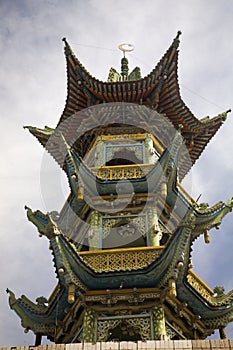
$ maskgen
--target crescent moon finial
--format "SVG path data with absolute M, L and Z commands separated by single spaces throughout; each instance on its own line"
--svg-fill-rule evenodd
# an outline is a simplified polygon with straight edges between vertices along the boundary
M 121 43 L 123 44 L 119 44 L 118 47 L 123 53 L 125 57 L 125 52 L 130 52 L 134 50 L 134 45 L 127 43 Z

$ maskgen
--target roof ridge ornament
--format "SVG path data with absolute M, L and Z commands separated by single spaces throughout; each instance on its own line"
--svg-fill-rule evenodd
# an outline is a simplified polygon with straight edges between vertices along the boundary
M 121 72 L 122 80 L 125 81 L 128 79 L 129 69 L 128 60 L 125 56 L 126 51 L 127 52 L 130 52 L 134 50 L 134 46 L 132 44 L 122 43 L 123 44 L 119 44 L 118 47 L 123 53 L 123 58 L 121 60 Z
M 228 110 L 217 115 L 217 117 L 221 117 L 223 121 L 225 121 L 227 117 L 228 113 L 231 113 L 231 109 L 228 109 Z
M 71 48 L 71 47 L 67 41 L 65 37 L 63 37 L 62 40 L 63 41 L 65 45 L 64 49 L 65 51 L 65 55 L 67 56 L 74 55 L 74 53 Z
M 123 52 L 123 56 L 121 60 L 121 73 L 118 73 L 118 72 L 115 68 L 111 67 L 109 73 L 108 78 L 108 82 L 119 82 L 132 81 L 136 81 L 141 79 L 141 73 L 140 68 L 136 66 L 129 74 L 129 62 L 125 54 L 127 52 L 131 52 L 135 49 L 134 45 L 127 43 L 123 43 L 118 45 L 118 49 L 122 51 Z
M 218 115 L 215 116 L 211 118 L 208 116 L 204 117 L 200 119 L 200 122 L 204 124 L 205 123 L 210 123 L 215 120 L 218 119 L 218 120 L 220 119 L 223 123 L 227 118 L 228 113 L 231 113 L 232 111 L 233 110 L 229 109 L 228 110 L 218 114 Z
M 180 30 L 177 32 L 177 34 L 173 41 L 172 46 L 176 49 L 178 49 L 180 42 L 179 38 L 182 33 Z

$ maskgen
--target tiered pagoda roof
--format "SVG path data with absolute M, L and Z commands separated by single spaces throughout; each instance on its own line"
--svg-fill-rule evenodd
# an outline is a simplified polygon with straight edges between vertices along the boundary
M 206 117 L 202 119 L 197 119 L 185 104 L 180 95 L 180 91 L 177 74 L 179 38 L 181 32 L 179 32 L 162 58 L 152 71 L 144 78 L 135 81 L 103 82 L 91 76 L 89 72 L 85 69 L 73 52 L 68 42 L 64 38 L 67 70 L 67 94 L 66 105 L 58 123 L 62 132 L 68 133 L 72 126 L 67 129 L 67 120 L 76 113 L 88 107 L 104 103 L 122 102 L 133 103 L 147 106 L 166 116 L 177 130 L 181 123 L 183 126 L 182 134 L 191 159 L 191 164 L 183 163 L 180 178 L 182 179 L 199 157 L 208 143 L 222 125 L 226 118 L 228 111 L 213 117 L 213 118 Z M 42 145 L 45 146 L 54 129 L 46 128 L 45 129 L 29 128 L 29 131 L 36 136 Z M 77 142 L 77 149 L 80 149 L 80 157 L 84 156 L 86 149 L 83 145 L 85 143 L 87 148 L 92 139 L 88 133 L 87 138 L 83 137 Z M 85 114 L 79 114 L 77 123 L 81 124 Z
M 77 246 L 60 231 L 51 215 L 44 214 L 39 211 L 33 212 L 26 207 L 28 217 L 37 227 L 40 233 L 49 239 L 54 258 L 56 272 L 59 282 L 47 305 L 47 299 L 38 298 L 36 305 L 24 296 L 17 300 L 10 290 L 10 305 L 22 319 L 22 324 L 25 329 L 31 329 L 36 333 L 47 334 L 50 340 L 63 341 L 67 328 L 74 324 L 78 314 L 82 312 L 82 305 L 90 301 L 100 300 L 104 303 L 110 298 L 116 304 L 123 300 L 130 300 L 130 294 L 139 303 L 146 299 L 164 299 L 168 308 L 172 308 L 177 316 L 182 312 L 184 319 L 190 324 L 190 328 L 197 327 L 199 339 L 210 335 L 213 329 L 220 328 L 233 321 L 233 290 L 227 294 L 222 293 L 215 295 L 214 291 L 210 288 L 190 269 L 191 247 L 194 240 L 203 232 L 219 224 L 224 216 L 232 210 L 233 205 L 232 200 L 227 203 L 219 203 L 211 208 L 192 208 L 187 214 L 171 237 L 167 246 L 121 249 L 98 251 L 80 252 Z M 73 282 L 78 289 L 78 297 L 72 309 L 68 301 L 67 286 Z M 176 279 L 176 294 L 172 293 L 168 286 L 171 279 Z M 54 336 L 57 320 L 60 320 L 59 336 Z M 97 296 L 93 291 L 98 291 L 101 297 Z M 67 316 L 64 310 L 70 310 Z M 59 310 L 56 304 L 59 299 Z M 71 340 L 67 335 L 67 339 Z
M 44 335 L 58 343 L 80 340 L 85 308 L 91 306 L 102 312 L 104 307 L 109 306 L 106 312 L 110 313 L 111 307 L 127 307 L 133 312 L 139 312 L 144 306 L 147 311 L 156 300 L 163 304 L 167 322 L 166 327 L 175 337 L 188 338 L 196 337 L 203 338 L 209 335 L 217 328 L 222 329 L 233 320 L 233 290 L 226 295 L 219 289 L 215 292 L 204 283 L 191 269 L 191 254 L 193 241 L 202 234 L 209 243 L 209 230 L 220 226 L 223 217 L 233 210 L 232 198 L 226 203 L 220 202 L 210 208 L 207 204 L 197 204 L 184 190 L 178 181 L 185 176 L 224 121 L 229 110 L 211 119 L 198 120 L 191 112 L 181 99 L 177 76 L 178 51 L 180 31 L 162 58 L 149 75 L 142 79 L 111 82 L 101 82 L 90 75 L 75 56 L 64 38 L 68 83 L 68 93 L 65 107 L 56 129 L 27 127 L 65 171 L 68 177 L 71 193 L 60 214 L 50 213 L 44 214 L 26 207 L 28 219 L 36 226 L 40 234 L 47 237 L 50 242 L 57 276 L 59 282 L 48 301 L 44 298 L 38 298 L 36 305 L 24 296 L 16 300 L 14 293 L 9 290 L 11 307 L 19 315 L 26 330 L 31 329 L 35 334 Z M 103 213 L 113 205 L 112 199 L 118 197 L 121 205 L 130 194 L 132 199 L 127 208 L 135 215 L 148 201 L 152 206 L 163 207 L 158 225 L 164 236 L 161 247 L 150 245 L 142 247 L 91 250 L 86 252 L 81 237 L 85 230 L 83 223 L 91 212 L 91 205 L 98 205 L 99 211 Z M 84 158 L 95 143 L 98 137 L 104 139 L 121 135 L 123 128 L 127 138 L 151 137 L 157 145 L 157 161 L 153 164 L 121 165 L 120 170 L 114 174 L 114 167 L 103 166 L 98 169 L 87 165 Z M 173 126 L 175 133 L 167 134 L 165 125 Z M 132 188 L 129 193 L 126 180 L 131 182 Z M 119 180 L 121 180 L 121 193 L 116 188 Z M 137 125 L 132 121 L 137 115 Z M 104 198 L 104 205 L 99 203 Z M 143 166 L 144 172 L 138 169 Z M 185 333 L 179 332 L 185 328 Z M 112 124 L 108 120 L 115 120 Z

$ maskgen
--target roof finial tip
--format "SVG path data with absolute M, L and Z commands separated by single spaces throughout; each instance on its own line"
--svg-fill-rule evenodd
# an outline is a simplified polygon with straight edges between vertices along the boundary
M 66 39 L 66 37 L 63 37 L 62 40 L 63 41 L 65 45 L 64 46 L 65 55 L 68 56 L 72 55 L 73 53 L 71 48 L 69 44 Z
M 229 109 L 226 111 L 221 113 L 216 117 L 220 117 L 222 121 L 225 121 L 227 117 L 227 114 L 231 112 L 231 109 Z
M 177 32 L 177 34 L 173 41 L 172 46 L 176 49 L 178 49 L 180 41 L 179 38 L 182 33 L 180 30 Z
M 68 44 L 66 38 L 67 37 L 63 37 L 62 40 L 64 43 L 64 44 L 66 48 Z

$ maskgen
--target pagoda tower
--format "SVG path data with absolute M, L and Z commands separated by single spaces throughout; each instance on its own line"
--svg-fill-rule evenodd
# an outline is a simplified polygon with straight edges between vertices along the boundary
M 142 78 L 138 66 L 130 73 L 125 44 L 120 47 L 125 52 L 121 64 L 121 73 L 111 67 L 107 83 L 100 81 L 90 75 L 74 54 L 68 42 L 64 39 L 68 87 L 67 98 L 64 110 L 56 128 L 26 127 L 38 140 L 65 172 L 69 181 L 70 193 L 60 213 L 55 212 L 45 213 L 25 207 L 28 219 L 36 226 L 40 235 L 49 240 L 58 282 L 48 299 L 39 296 L 34 304 L 25 296 L 18 298 L 8 289 L 10 306 L 19 316 L 26 332 L 30 330 L 36 334 L 36 345 L 40 344 L 42 335 L 57 343 L 123 341 L 174 339 L 204 339 L 219 328 L 221 339 L 226 337 L 224 327 L 233 320 L 233 290 L 226 295 L 221 287 L 211 290 L 193 271 L 191 260 L 192 244 L 202 234 L 206 243 L 210 241 L 209 230 L 219 227 L 224 216 L 232 211 L 233 203 L 231 198 L 227 203 L 219 202 L 212 206 L 205 203 L 197 203 L 182 187 L 181 182 L 225 120 L 229 110 L 212 118 L 197 119 L 181 99 L 177 76 L 179 31 L 169 48 L 150 74 Z

